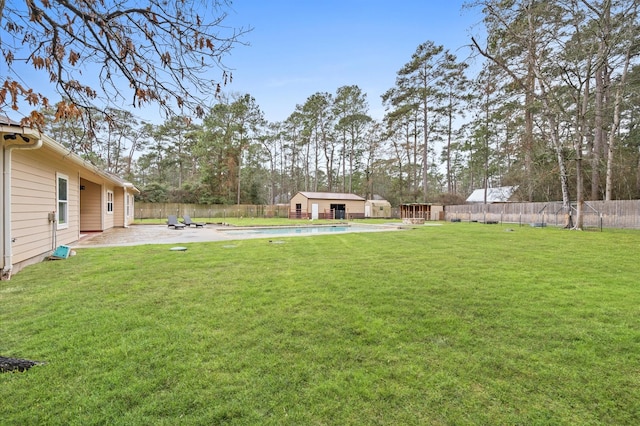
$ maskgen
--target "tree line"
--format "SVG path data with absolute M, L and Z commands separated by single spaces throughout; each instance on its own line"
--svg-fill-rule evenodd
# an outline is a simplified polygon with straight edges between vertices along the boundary
M 125 177 L 141 188 L 141 201 L 231 204 L 272 204 L 285 202 L 298 191 L 352 192 L 368 198 L 378 195 L 396 205 L 403 202 L 460 202 L 475 188 L 518 185 L 518 197 L 524 201 L 563 201 L 569 213 L 571 201 L 598 200 L 640 198 L 640 139 L 637 131 L 640 93 L 638 2 L 634 0 L 478 0 L 467 5 L 482 10 L 486 37 L 470 39 L 476 62 L 458 58 L 455 51 L 429 40 L 419 45 L 406 63 L 398 66 L 395 83 L 380 98 L 386 112 L 380 120 L 371 117 L 367 95 L 356 84 L 339 87 L 333 92 L 312 93 L 281 122 L 269 122 L 251 94 L 223 93 L 198 123 L 188 115 L 170 117 L 162 124 L 143 122 L 127 111 L 113 110 L 108 115 L 95 113 L 91 133 L 73 119 L 50 121 L 47 130 L 52 136 L 109 171 Z

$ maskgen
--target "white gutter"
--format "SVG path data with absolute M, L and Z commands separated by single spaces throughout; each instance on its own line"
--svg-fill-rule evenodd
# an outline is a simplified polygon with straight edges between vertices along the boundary
M 0 250 L 2 255 L 2 269 L 0 273 L 0 279 L 5 280 L 10 279 L 12 270 L 12 243 L 11 220 L 11 154 L 14 149 L 38 149 L 42 147 L 42 141 L 40 133 L 34 130 L 25 128 L 10 126 L 3 126 L 0 129 L 1 142 L 3 149 L 2 200 L 0 231 L 2 243 Z

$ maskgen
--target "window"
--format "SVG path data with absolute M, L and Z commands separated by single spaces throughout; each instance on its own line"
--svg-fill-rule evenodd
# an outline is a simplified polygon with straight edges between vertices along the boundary
M 113 207 L 114 193 L 111 191 L 107 191 L 107 212 L 108 214 L 112 214 L 113 212 Z
M 57 174 L 57 229 L 68 228 L 68 177 L 61 174 Z

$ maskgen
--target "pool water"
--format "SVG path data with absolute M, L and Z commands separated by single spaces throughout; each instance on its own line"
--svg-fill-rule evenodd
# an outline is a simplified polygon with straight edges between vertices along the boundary
M 308 234 L 336 233 L 343 232 L 354 232 L 373 231 L 377 229 L 370 227 L 344 226 L 306 226 L 302 227 L 283 227 L 263 228 L 228 230 L 224 230 L 227 232 L 246 235 L 246 234 L 259 235 L 285 235 Z

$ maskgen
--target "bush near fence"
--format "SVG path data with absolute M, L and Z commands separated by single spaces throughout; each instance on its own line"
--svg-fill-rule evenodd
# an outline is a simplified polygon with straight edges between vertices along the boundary
M 562 202 L 539 202 L 535 203 L 505 203 L 483 204 L 470 204 L 450 206 L 445 207 L 445 219 L 449 221 L 453 220 L 509 223 L 525 225 L 533 224 L 555 226 L 564 226 L 566 213 L 563 208 Z M 640 200 L 615 200 L 613 201 L 588 201 L 584 203 L 583 212 L 583 224 L 585 228 L 619 228 L 640 229 Z M 575 218 L 576 210 L 576 204 L 572 203 L 572 214 Z

